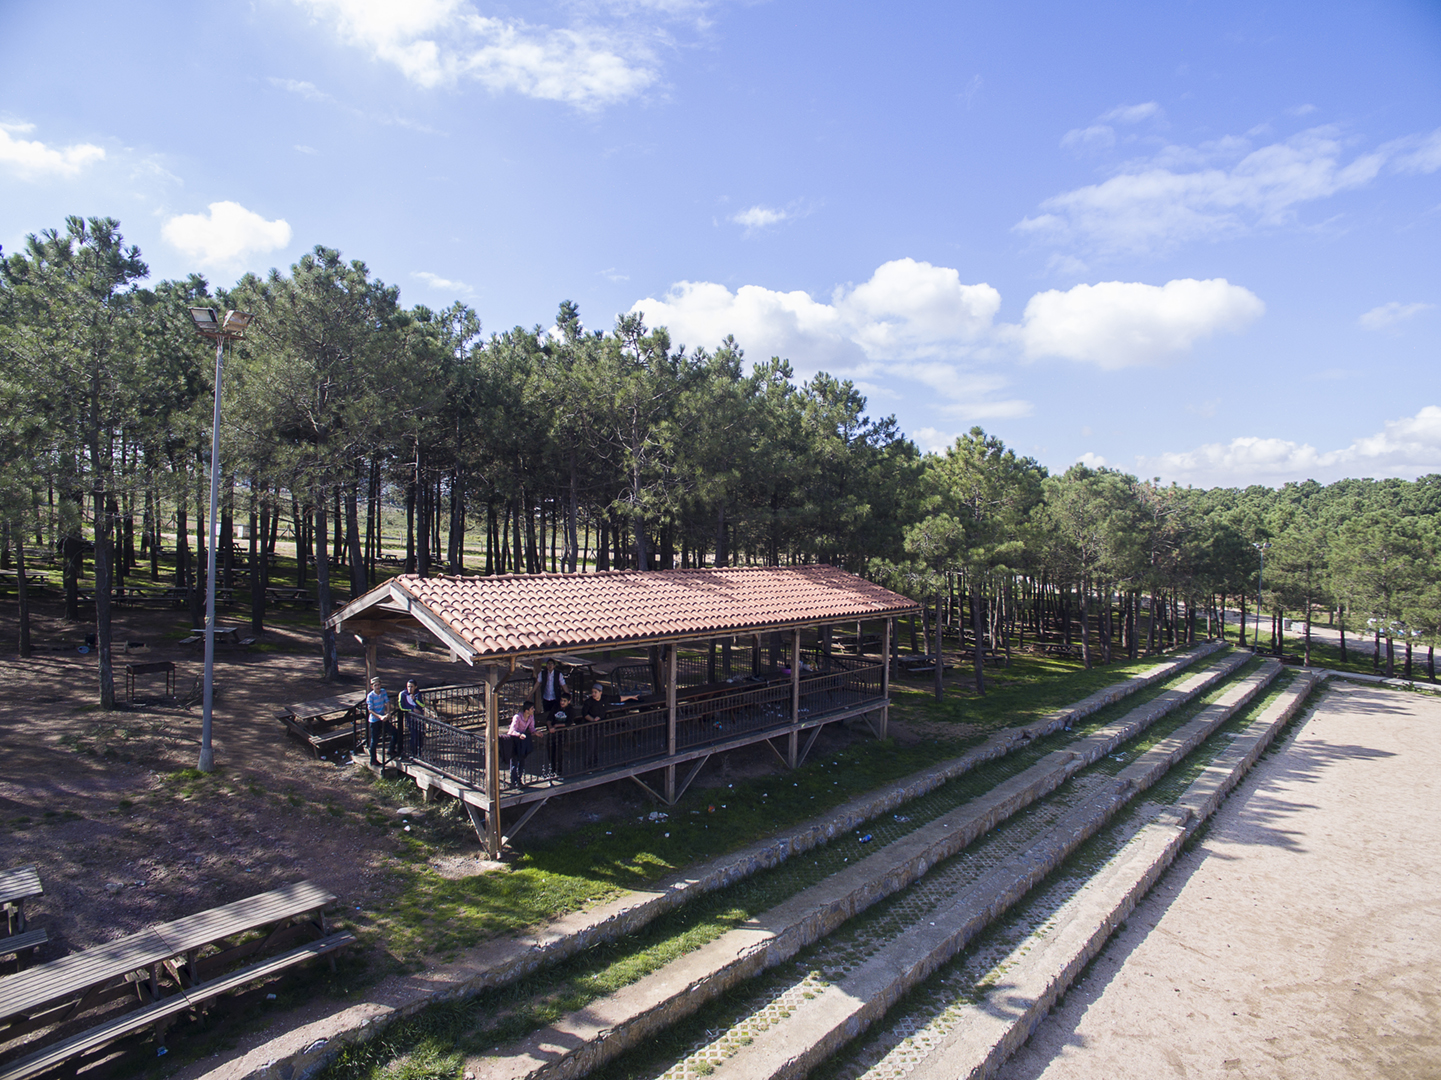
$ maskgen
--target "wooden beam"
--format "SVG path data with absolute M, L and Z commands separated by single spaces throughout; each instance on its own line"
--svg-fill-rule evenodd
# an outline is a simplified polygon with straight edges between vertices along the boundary
M 667 647 L 666 669 L 665 667 L 668 722 L 668 746 L 667 755 L 673 757 L 677 748 L 677 738 L 676 734 L 678 707 L 677 675 L 678 651 L 676 645 L 672 644 Z M 665 788 L 667 805 L 673 805 L 677 797 L 675 787 L 675 765 L 668 765 L 665 770 Z
M 502 842 L 500 827 L 500 799 L 498 701 L 495 681 L 492 677 L 496 669 L 490 667 L 486 672 L 485 692 L 486 732 L 486 790 L 489 808 L 485 841 L 489 855 L 493 860 L 500 857 Z
M 792 631 L 791 664 L 791 724 L 799 724 L 801 657 L 801 630 L 797 627 Z M 788 737 L 787 758 L 788 768 L 795 769 L 799 762 L 798 731 L 792 730 Z
M 882 706 L 879 724 L 878 738 L 885 739 L 888 725 L 889 692 L 891 657 L 891 646 L 893 630 L 893 619 L 887 618 L 884 623 L 882 646 L 883 669 L 882 682 L 882 696 L 886 703 Z
M 366 675 L 366 687 L 368 692 L 373 679 L 377 677 L 377 642 L 374 637 L 357 635 L 358 640 L 363 643 L 365 651 Z
M 400 619 L 390 620 L 356 618 L 345 621 L 342 628 L 359 637 L 380 637 L 403 630 L 412 631 L 425 628 L 419 621 L 408 617 Z

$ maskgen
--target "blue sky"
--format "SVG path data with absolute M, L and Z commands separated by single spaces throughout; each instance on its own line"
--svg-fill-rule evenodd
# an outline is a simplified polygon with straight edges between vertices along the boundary
M 126 4 L 56 1 L 0 5 L 0 243 L 8 251 L 72 213 L 115 216 L 160 279 L 199 270 L 217 283 L 289 263 L 318 243 L 363 260 L 411 304 L 470 303 L 489 331 L 551 323 L 560 299 L 573 299 L 592 328 L 634 309 L 687 345 L 711 347 L 732 332 L 752 360 L 782 354 L 802 377 L 823 369 L 852 379 L 927 450 L 977 423 L 1056 470 L 1080 459 L 1199 486 L 1441 472 L 1441 6 L 1433 2 L 1305 3 L 876 4 L 635 0 L 502 4 L 479 0 L 274 0 Z

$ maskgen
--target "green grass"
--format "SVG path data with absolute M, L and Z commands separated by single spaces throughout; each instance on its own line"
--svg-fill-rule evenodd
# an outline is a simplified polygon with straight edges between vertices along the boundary
M 988 762 L 907 805 L 904 814 L 882 816 L 864 830 L 875 838 L 874 847 L 862 845 L 857 837 L 844 837 L 716 892 L 702 895 L 619 941 L 607 943 L 469 1000 L 433 1007 L 387 1030 L 385 1038 L 345 1049 L 327 1073 L 327 1080 L 415 1080 L 455 1075 L 464 1055 L 513 1041 L 645 976 L 836 872 L 849 861 L 872 852 L 988 790 L 1070 739 L 1097 728 L 1165 691 L 1165 684 L 1144 691 L 1088 717 L 1078 733 L 1043 738 L 1001 760 Z M 708 809 L 714 804 L 722 821 L 732 802 L 749 795 L 780 807 L 788 801 L 777 789 L 790 786 L 789 804 L 803 817 L 810 816 L 825 794 L 831 803 L 854 794 L 841 778 L 854 781 L 867 760 L 875 757 L 865 745 L 826 755 L 801 771 L 727 789 L 724 803 L 706 803 L 703 829 L 716 821 Z M 682 831 L 672 820 L 611 831 L 608 847 Z M 927 764 L 934 762 L 940 743 L 923 746 Z M 1189 671 L 1170 680 L 1167 686 L 1191 676 Z
M 892 715 L 944 725 L 939 733 L 912 745 L 863 741 L 790 772 L 737 781 L 724 788 L 694 789 L 659 822 L 630 819 L 592 823 L 526 848 L 505 871 L 452 880 L 416 863 L 400 868 L 399 896 L 376 916 L 391 952 L 404 963 L 426 954 L 447 955 L 499 935 L 517 931 L 646 885 L 682 868 L 725 853 L 798 824 L 869 791 L 962 752 L 1002 727 L 1029 722 L 1155 663 L 1140 661 L 1084 672 L 1046 661 L 1023 669 L 1016 685 L 978 700 L 951 695 L 939 703 L 922 691 L 894 686 Z M 1162 691 L 1155 686 L 1099 713 L 1094 722 L 1103 723 Z M 385 797 L 396 805 L 415 794 L 402 785 Z M 1030 753 L 1048 752 L 1049 740 L 1037 740 Z

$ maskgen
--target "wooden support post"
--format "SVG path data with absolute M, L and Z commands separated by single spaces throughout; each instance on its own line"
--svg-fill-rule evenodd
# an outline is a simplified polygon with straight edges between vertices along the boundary
M 881 711 L 879 737 L 883 740 L 886 736 L 888 721 L 891 651 L 893 635 L 893 619 L 887 618 L 884 622 L 882 641 L 882 656 L 883 664 L 882 687 L 882 694 L 884 701 Z
M 497 684 L 499 680 L 499 669 L 492 667 L 486 669 L 485 680 L 486 744 L 487 850 L 491 860 L 500 858 L 502 840 L 500 824 L 499 721 Z
M 369 690 L 371 680 L 378 676 L 377 647 L 378 643 L 375 636 L 359 637 L 364 646 L 366 669 L 366 689 Z
M 678 651 L 676 643 L 671 643 L 667 648 L 665 672 L 667 708 L 668 716 L 668 756 L 673 757 L 677 751 L 677 737 L 676 733 L 678 704 L 677 679 Z M 675 764 L 668 764 L 665 770 L 665 800 L 668 805 L 673 805 L 676 799 Z
M 801 630 L 796 628 L 792 630 L 791 664 L 791 723 L 794 725 L 799 723 L 801 658 Z M 793 728 L 789 735 L 787 752 L 788 766 L 793 769 L 797 767 L 799 760 L 799 732 Z

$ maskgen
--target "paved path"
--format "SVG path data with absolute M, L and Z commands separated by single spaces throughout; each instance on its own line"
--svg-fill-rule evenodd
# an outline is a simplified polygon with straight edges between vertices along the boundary
M 1349 1077 L 1441 1077 L 1441 699 L 1334 682 L 1301 732 L 1263 762 L 1218 813 L 1206 841 L 1180 859 L 1027 1045 L 998 1074 L 1005 1080 L 1076 1078 L 1258 1077 L 1303 1080 Z

